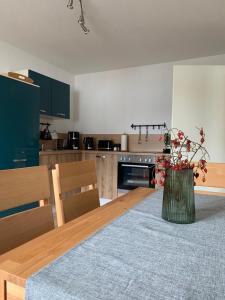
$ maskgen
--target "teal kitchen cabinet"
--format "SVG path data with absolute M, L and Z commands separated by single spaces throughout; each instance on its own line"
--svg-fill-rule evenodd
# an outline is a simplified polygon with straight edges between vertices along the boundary
M 40 88 L 36 86 L 29 84 L 1 75 L 0 78 L 0 138 L 1 142 L 0 153 L 0 170 L 38 166 L 39 164 L 39 129 L 40 115 L 39 111 L 40 103 Z M 27 205 L 25 205 L 4 211 L 0 211 L 0 218 L 38 206 L 38 202 Z
M 52 116 L 56 117 L 69 119 L 70 117 L 70 87 L 69 85 L 64 83 L 57 80 L 52 79 L 51 81 L 52 101 Z
M 54 117 L 58 118 L 62 118 L 69 119 L 70 117 L 70 85 L 54 79 L 39 73 L 32 70 L 26 70 L 21 73 L 33 79 L 35 84 L 40 86 L 40 114 Z
M 28 76 L 33 79 L 35 84 L 40 86 L 40 112 L 42 115 L 46 115 L 50 116 L 52 113 L 52 107 L 51 88 L 51 78 L 31 70 L 28 71 Z
M 0 154 L 0 170 L 5 169 L 18 168 L 39 165 L 39 124 L 40 116 L 39 112 L 40 100 L 40 88 L 33 85 L 27 84 L 4 76 L 0 76 L 0 137 L 1 141 Z

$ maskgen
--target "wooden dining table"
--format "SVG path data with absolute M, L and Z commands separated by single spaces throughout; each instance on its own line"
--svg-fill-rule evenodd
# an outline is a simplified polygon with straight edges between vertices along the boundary
M 69 250 L 76 246 L 119 217 L 146 197 L 153 193 L 156 190 L 145 188 L 138 188 L 118 198 L 117 198 L 109 203 L 90 212 L 72 221 L 37 238 L 0 256 L 0 300 L 20 300 L 25 298 L 25 285 L 28 278 Z

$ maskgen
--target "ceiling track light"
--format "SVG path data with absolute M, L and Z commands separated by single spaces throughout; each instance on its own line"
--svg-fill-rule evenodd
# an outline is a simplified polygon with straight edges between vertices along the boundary
M 79 16 L 78 22 L 80 25 L 85 34 L 88 34 L 90 30 L 85 26 L 85 22 L 83 9 L 82 0 L 79 0 L 81 13 L 80 18 Z
M 74 9 L 73 2 L 73 0 L 69 0 L 68 4 L 67 5 L 68 8 L 70 9 Z
M 85 34 L 88 34 L 90 31 L 86 26 L 85 24 L 84 13 L 83 9 L 82 0 L 79 0 L 80 6 L 80 16 L 78 20 L 78 22 L 82 29 Z M 67 7 L 70 9 L 73 9 L 74 8 L 73 4 L 73 0 L 69 0 L 68 5 L 67 3 Z

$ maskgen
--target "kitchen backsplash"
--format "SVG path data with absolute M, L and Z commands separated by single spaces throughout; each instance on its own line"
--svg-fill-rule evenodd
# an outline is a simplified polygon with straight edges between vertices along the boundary
M 163 136 L 160 134 L 149 134 L 147 139 L 145 135 L 146 134 L 142 134 L 140 143 L 138 143 L 139 138 L 139 134 L 128 134 L 128 151 L 133 152 L 141 152 L 162 151 L 164 147 L 164 144 L 163 139 L 159 139 Z M 111 140 L 116 144 L 120 144 L 121 140 L 121 135 L 119 134 L 80 134 L 80 148 L 83 149 L 83 141 L 84 137 L 86 137 L 90 136 L 94 138 L 95 148 L 96 150 L 97 146 L 98 140 L 103 140 L 107 139 Z M 57 140 L 43 141 L 42 139 L 40 142 L 40 148 L 44 150 L 51 150 L 57 149 Z M 67 139 L 67 134 L 62 133 L 58 133 L 58 138 L 61 139 Z M 41 145 L 45 145 L 43 146 L 41 148 Z

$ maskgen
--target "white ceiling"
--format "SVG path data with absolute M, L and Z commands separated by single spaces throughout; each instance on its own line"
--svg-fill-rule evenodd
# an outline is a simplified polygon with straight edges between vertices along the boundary
M 85 37 L 77 22 L 79 11 L 78 0 L 74 0 L 77 8 L 72 11 L 66 8 L 67 0 L 0 0 L 0 40 L 6 41 L 43 59 L 75 74 L 84 73 L 142 65 L 179 60 L 225 53 L 225 0 L 83 0 L 86 20 L 86 24 L 92 31 Z

